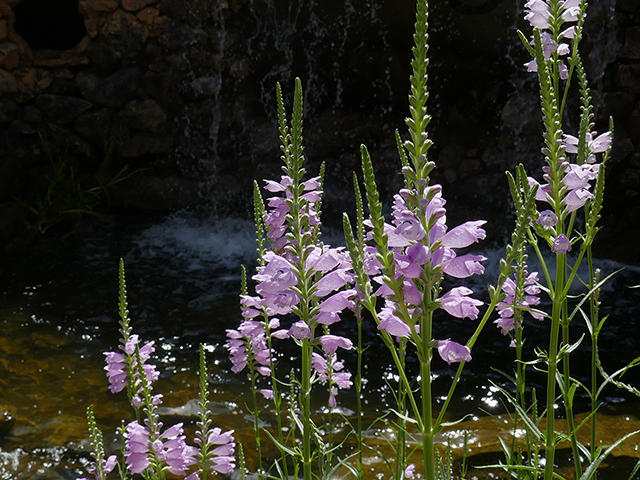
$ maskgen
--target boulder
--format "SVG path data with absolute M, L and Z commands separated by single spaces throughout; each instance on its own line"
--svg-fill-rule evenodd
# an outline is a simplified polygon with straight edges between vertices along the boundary
M 152 1 L 148 0 L 122 0 L 122 6 L 124 10 L 132 12 L 140 10 L 148 5 Z
M 18 91 L 18 83 L 16 78 L 13 74 L 6 70 L 0 67 L 0 96 L 3 95 L 16 92 Z
M 105 13 L 109 13 L 114 11 L 118 9 L 118 3 L 114 0 L 79 0 L 79 8 L 82 13 L 86 16 L 90 18 L 95 18 L 101 14 Z
M 128 103 L 125 107 L 122 117 L 130 128 L 140 131 L 147 131 L 152 132 L 157 130 L 160 126 L 166 122 L 167 118 L 166 114 L 157 102 L 153 100 L 135 101 L 135 100 Z
M 0 45 L 0 67 L 4 68 L 8 70 L 12 70 L 16 68 L 19 64 L 20 58 L 20 54 L 18 46 L 10 42 L 5 43 Z
M 109 76 L 105 77 L 101 76 L 96 70 L 81 72 L 77 77 L 77 82 L 82 94 L 85 99 L 103 106 L 114 108 L 120 108 L 133 99 L 143 73 L 142 67 L 129 67 L 118 71 Z
M 169 153 L 172 149 L 173 143 L 172 138 L 165 135 L 156 135 L 145 133 L 139 133 L 128 136 L 123 150 L 122 155 L 126 157 L 139 157 L 145 155 L 156 155 Z
M 42 94 L 36 98 L 35 103 L 38 108 L 50 119 L 57 124 L 61 125 L 65 125 L 71 122 L 80 115 L 90 109 L 93 105 L 91 102 L 70 96 Z

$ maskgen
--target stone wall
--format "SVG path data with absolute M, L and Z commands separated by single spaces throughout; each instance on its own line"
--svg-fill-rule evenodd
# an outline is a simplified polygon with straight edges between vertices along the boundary
M 351 171 L 359 168 L 359 144 L 368 145 L 387 197 L 401 185 L 393 130 L 404 131 L 414 0 L 324 0 L 310 3 L 285 0 L 58 0 L 80 18 L 82 30 L 74 47 L 42 48 L 35 38 L 34 48 L 17 31 L 35 19 L 23 17 L 23 11 L 41 11 L 26 3 L 54 0 L 0 0 L 0 205 L 33 198 L 51 175 L 49 155 L 65 159 L 87 175 L 98 175 L 105 183 L 126 165 L 136 173 L 115 187 L 111 202 L 122 208 L 171 210 L 213 198 L 219 208 L 247 210 L 252 180 L 279 174 L 279 153 L 275 120 L 275 81 L 280 81 L 289 104 L 295 76 L 301 76 L 305 89 L 305 138 L 310 173 L 316 173 L 322 160 L 327 162 L 327 215 L 336 217 L 351 200 Z M 434 180 L 443 183 L 453 222 L 488 215 L 494 224 L 494 239 L 510 229 L 509 200 L 504 171 L 523 161 L 532 173 L 539 172 L 542 145 L 535 76 L 523 71 L 527 55 L 518 42 L 515 28 L 529 29 L 522 19 L 523 6 L 509 0 L 432 2 L 430 65 L 432 158 L 439 164 Z M 582 50 L 596 103 L 596 130 L 607 130 L 609 114 L 616 122 L 615 153 L 607 171 L 609 186 L 603 220 L 605 245 L 615 238 L 628 261 L 638 260 L 635 247 L 640 231 L 640 0 L 593 0 L 590 8 Z M 577 117 L 567 121 L 567 133 L 575 134 Z M 62 29 L 75 32 L 76 24 Z
M 74 47 L 66 50 L 34 48 L 17 32 L 21 14 L 39 9 L 32 0 L 0 0 L 0 203 L 14 197 L 29 197 L 30 192 L 49 168 L 48 151 L 55 157 L 63 156 L 84 172 L 103 171 L 106 180 L 126 163 L 134 168 L 152 168 L 153 174 L 142 173 L 129 180 L 121 202 L 141 208 L 173 208 L 198 202 L 202 175 L 198 162 L 210 156 L 211 141 L 202 134 L 209 135 L 216 104 L 219 64 L 216 30 L 207 34 L 202 19 L 214 30 L 221 11 L 202 8 L 198 3 L 167 0 L 72 0 L 73 7 L 81 16 L 85 32 Z M 99 165 L 105 157 L 110 157 L 114 165 Z M 193 110 L 201 112 L 198 118 L 192 118 Z

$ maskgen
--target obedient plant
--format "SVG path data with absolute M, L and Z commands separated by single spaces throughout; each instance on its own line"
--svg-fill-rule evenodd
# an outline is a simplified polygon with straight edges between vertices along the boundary
M 357 292 L 349 287 L 353 276 L 348 254 L 341 248 L 333 248 L 320 242 L 320 210 L 322 191 L 322 175 L 305 179 L 304 158 L 302 151 L 302 83 L 296 79 L 293 114 L 289 130 L 280 85 L 277 91 L 279 125 L 284 174 L 279 181 L 266 180 L 265 190 L 274 195 L 267 200 L 267 209 L 257 184 L 254 193 L 259 262 L 257 273 L 251 277 L 256 283 L 256 296 L 248 296 L 245 285 L 241 299 L 243 321 L 237 330 L 227 330 L 227 344 L 236 373 L 248 366 L 248 373 L 254 392 L 258 373 L 271 378 L 271 388 L 259 390 L 274 403 L 279 429 L 277 444 L 281 451 L 294 453 L 289 458 L 283 457 L 279 467 L 286 473 L 290 462 L 296 472 L 301 462 L 305 479 L 311 480 L 313 459 L 324 451 L 324 442 L 320 441 L 311 417 L 311 392 L 314 382 L 326 384 L 328 392 L 328 406 L 336 408 L 338 390 L 352 387 L 351 375 L 337 357 L 338 348 L 352 349 L 352 341 L 329 333 L 329 326 L 340 321 L 340 313 L 346 309 L 354 309 Z M 297 406 L 288 413 L 296 417 L 298 407 L 303 415 L 293 423 L 302 441 L 301 449 L 293 441 L 282 436 L 281 395 L 278 386 L 273 339 L 293 341 L 300 349 L 299 384 L 290 378 L 290 383 L 297 386 Z M 258 404 L 254 394 L 254 422 L 258 443 L 260 435 L 258 428 Z M 294 316 L 288 328 L 281 328 L 281 317 Z M 264 475 L 260 462 L 258 475 Z
M 530 72 L 537 72 L 544 128 L 544 164 L 541 169 L 544 183 L 526 175 L 523 167 L 519 165 L 516 178 L 509 177 L 517 216 L 516 230 L 526 230 L 526 241 L 535 251 L 542 268 L 551 304 L 551 313 L 547 314 L 533 307 L 539 304 L 538 272 L 528 274 L 527 255 L 522 242 L 518 243 L 514 278 L 506 281 L 503 288 L 507 296 L 499 306 L 500 317 L 495 323 L 506 333 L 514 332 L 512 344 L 516 349 L 515 398 L 505 392 L 515 406 L 514 430 L 520 425 L 526 426 L 527 461 L 523 462 L 513 442 L 507 454 L 508 472 L 518 478 L 528 478 L 532 474 L 537 477 L 540 463 L 539 450 L 544 447 L 544 479 L 549 480 L 555 475 L 555 450 L 559 441 L 570 439 L 576 478 L 592 478 L 598 465 L 611 449 L 603 453 L 597 446 L 595 418 L 599 388 L 596 374 L 597 334 L 603 323 L 598 320 L 596 302 L 592 299 L 601 284 L 595 281 L 591 246 L 598 229 L 596 225 L 602 204 L 604 188 L 604 166 L 610 154 L 613 128 L 599 136 L 593 130 L 591 97 L 578 49 L 582 34 L 587 2 L 583 0 L 529 0 L 525 5 L 525 18 L 534 30 L 530 40 L 520 31 L 520 37 L 533 59 L 525 65 Z M 538 320 L 549 320 L 550 338 L 548 351 L 538 350 L 538 361 L 546 364 L 547 381 L 545 410 L 546 428 L 544 433 L 539 429 L 540 421 L 535 396 L 529 407 L 525 398 L 525 382 L 526 364 L 522 357 L 523 333 L 523 316 L 526 311 Z M 570 354 L 581 342 L 571 345 L 569 331 L 570 323 L 587 298 L 591 296 L 591 319 L 584 313 L 592 338 L 592 381 L 589 389 L 570 377 Z M 585 422 L 576 425 L 573 408 L 575 392 L 583 386 L 592 398 L 590 450 L 579 444 L 576 433 Z M 563 124 L 570 86 L 575 73 L 578 78 L 581 106 L 578 136 L 563 133 Z M 584 282 L 589 288 L 585 298 L 571 312 L 568 294 L 585 254 L 589 265 L 589 278 Z M 555 431 L 556 389 L 558 385 L 567 420 L 568 431 L 562 437 Z M 555 262 L 555 277 L 546 263 L 550 253 Z M 532 196 L 539 206 L 532 205 Z M 588 468 L 583 470 L 583 460 Z
M 235 469 L 233 431 L 222 433 L 219 427 L 211 428 L 212 423 L 208 406 L 208 386 L 203 346 L 200 347 L 200 419 L 195 439 L 196 447 L 187 444 L 182 422 L 165 428 L 157 412 L 158 405 L 162 404 L 163 394 L 153 394 L 153 383 L 159 378 L 159 371 L 149 361 L 154 350 L 153 341 L 140 346 L 139 335 L 133 334 L 128 315 L 124 266 L 121 259 L 119 273 L 119 306 L 121 338 L 119 348 L 122 352 L 105 352 L 107 376 L 111 393 L 118 393 L 126 389 L 130 403 L 135 412 L 135 419 L 119 430 L 122 440 L 121 458 L 111 454 L 105 461 L 105 456 L 101 433 L 97 426 L 92 407 L 89 407 L 87 414 L 91 439 L 93 462 L 89 471 L 96 480 L 105 480 L 117 464 L 121 480 L 140 473 L 146 480 L 166 478 L 167 473 L 190 480 L 205 480 L 210 473 L 229 474 Z
M 603 387 L 610 383 L 638 392 L 615 379 L 640 359 L 612 375 L 605 373 L 598 355 L 597 340 L 605 319 L 599 319 L 600 271 L 594 268 L 591 249 L 603 200 L 605 165 L 611 150 L 613 126 L 599 136 L 594 130 L 590 91 L 578 50 L 586 9 L 585 0 L 527 0 L 524 17 L 534 29 L 530 38 L 518 32 L 532 58 L 524 67 L 538 76 L 544 131 L 543 166 L 529 176 L 521 164 L 507 176 L 517 219 L 495 283 L 488 287 L 488 303 L 479 300 L 463 279 L 484 273 L 486 257 L 464 251 L 485 238 L 484 220 L 469 221 L 448 229 L 443 187 L 430 181 L 436 165 L 428 156 L 432 144 L 427 131 L 431 118 L 427 111 L 428 0 L 417 0 L 407 138 L 395 132 L 405 186 L 394 196 L 390 214 L 385 217 L 376 184 L 373 162 L 364 144 L 360 150 L 368 216 L 355 174 L 356 228 L 345 213 L 343 220 L 346 247 L 331 247 L 320 240 L 324 165 L 317 176 L 307 176 L 302 146 L 303 98 L 300 79 L 296 79 L 291 124 L 287 117 L 281 90 L 277 84 L 278 120 L 284 174 L 277 180 L 265 180 L 266 202 L 256 182 L 253 191 L 258 260 L 250 295 L 246 270 L 242 267 L 239 326 L 226 332 L 232 372 L 247 374 L 251 388 L 258 479 L 329 478 L 341 467 L 347 468 L 360 480 L 364 478 L 363 453 L 365 449 L 362 403 L 362 322 L 373 321 L 396 369 L 398 381 L 393 393 L 396 403 L 383 417 L 395 434 L 395 459 L 385 459 L 394 480 L 422 477 L 428 480 L 453 479 L 450 443 L 445 461 L 437 452 L 434 438 L 445 430 L 444 419 L 466 363 L 474 360 L 474 344 L 490 319 L 515 349 L 514 391 L 497 386 L 511 404 L 514 434 L 511 443 L 500 440 L 507 456 L 502 466 L 511 478 L 552 480 L 555 473 L 555 449 L 560 442 L 571 441 L 576 480 L 592 479 L 604 458 L 630 433 L 605 450 L 597 446 L 595 414 Z M 216 428 L 211 415 L 204 348 L 200 348 L 200 413 L 193 445 L 189 445 L 181 422 L 165 428 L 156 410 L 164 398 L 153 390 L 160 373 L 150 361 L 155 346 L 132 333 L 127 308 L 123 262 L 120 266 L 120 351 L 104 353 L 110 392 L 126 392 L 136 415 L 121 429 L 122 455 L 106 455 L 92 407 L 87 410 L 93 461 L 88 472 L 97 480 L 106 480 L 117 465 L 121 480 L 140 474 L 145 480 L 163 479 L 168 475 L 205 480 L 212 474 L 232 474 L 235 468 L 233 432 Z M 355 453 L 336 461 L 332 415 L 340 414 L 338 392 L 354 387 L 356 392 Z M 569 359 L 582 340 L 570 345 L 570 324 L 578 313 L 584 317 L 591 335 L 592 377 L 589 387 L 571 378 Z M 471 338 L 437 338 L 434 326 L 448 316 L 477 322 Z M 576 137 L 563 131 L 572 78 L 577 77 L 582 112 Z M 446 364 L 457 368 L 448 391 L 436 412 L 432 388 L 433 370 Z M 550 332 L 548 351 L 524 344 L 527 318 L 547 323 Z M 539 413 L 539 402 L 526 384 L 526 372 L 532 366 L 547 373 L 546 399 Z M 591 399 L 591 414 L 577 426 L 572 405 L 578 389 L 584 387 Z M 587 293 L 572 304 L 569 292 L 585 256 L 588 264 Z M 356 321 L 357 341 L 330 333 L 331 325 L 341 321 L 345 310 Z M 299 352 L 297 366 L 283 373 L 277 348 L 289 341 Z M 310 396 L 315 391 L 327 407 L 328 425 L 317 427 Z M 271 467 L 263 464 L 262 439 L 268 436 L 281 454 Z M 358 357 L 355 377 L 347 370 L 339 354 L 355 348 Z M 560 397 L 566 413 L 568 432 L 556 432 L 555 411 Z M 276 419 L 275 432 L 262 428 L 260 414 L 271 407 Z M 590 448 L 580 444 L 575 433 L 590 420 Z M 418 358 L 419 375 L 411 379 L 406 367 L 407 354 Z M 407 448 L 412 439 L 420 444 L 422 467 L 410 459 L 416 449 Z M 529 251 L 537 255 L 541 272 L 530 270 Z M 548 294 L 552 311 L 543 311 L 541 295 Z M 240 447 L 240 475 L 247 476 Z M 527 351 L 536 352 L 537 360 L 527 360 Z M 524 437 L 524 452 L 515 438 Z M 587 302 L 589 315 L 581 308 Z M 555 271 L 547 263 L 551 257 Z

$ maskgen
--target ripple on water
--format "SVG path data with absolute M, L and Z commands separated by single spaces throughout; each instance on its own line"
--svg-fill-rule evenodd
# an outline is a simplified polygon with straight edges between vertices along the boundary
M 46 478 L 74 478 L 86 469 L 88 452 L 85 408 L 92 403 L 108 444 L 114 443 L 114 431 L 123 418 L 129 421 L 132 414 L 124 396 L 108 393 L 102 352 L 116 349 L 118 340 L 117 291 L 117 266 L 119 257 L 126 260 L 130 315 L 135 329 L 144 340 L 156 340 L 154 361 L 163 371 L 155 389 L 164 394 L 166 421 L 185 421 L 192 432 L 197 394 L 197 349 L 200 342 L 206 341 L 215 418 L 219 427 L 237 430 L 239 439 L 250 445 L 252 428 L 245 407 L 251 400 L 242 375 L 231 375 L 224 345 L 224 329 L 236 325 L 240 315 L 237 302 L 240 263 L 251 264 L 256 250 L 252 223 L 241 220 L 199 219 L 192 215 L 177 215 L 155 222 L 120 219 L 111 224 L 40 241 L 8 259 L 13 271 L 8 280 L 0 277 L 0 403 L 12 410 L 16 423 L 10 436 L 0 439 L 0 479 L 26 479 L 42 474 Z M 466 429 L 487 448 L 489 433 L 504 428 L 502 423 L 491 426 L 477 407 L 499 414 L 498 394 L 490 389 L 489 380 L 504 385 L 504 378 L 488 369 L 500 360 L 508 370 L 513 353 L 506 339 L 489 325 L 477 344 L 478 350 L 459 386 L 460 398 L 451 403 L 452 420 L 471 411 L 479 420 L 456 426 L 455 446 L 459 444 L 461 432 Z M 640 291 L 626 288 L 640 283 L 640 269 L 627 268 L 612 279 L 601 295 L 603 314 L 610 314 L 602 339 L 602 361 L 617 369 L 622 341 L 629 352 L 639 351 L 640 323 L 637 319 Z M 376 328 L 366 325 L 366 405 L 373 412 L 386 412 L 397 376 L 386 362 L 385 350 L 376 337 Z M 603 411 L 611 414 L 607 430 L 637 428 L 633 404 L 626 395 L 615 390 L 605 392 Z M 476 323 L 449 319 L 438 324 L 438 334 L 443 338 L 469 335 Z M 434 370 L 434 387 L 437 398 L 445 396 L 453 370 L 444 364 Z M 546 325 L 532 322 L 526 326 L 529 344 L 546 341 Z M 356 402 L 351 392 L 340 392 L 343 413 L 350 418 Z M 328 393 L 319 390 L 317 415 L 326 420 L 329 411 L 322 406 Z M 381 458 L 371 454 L 366 461 L 376 473 L 385 466 Z M 597 263 L 607 275 L 622 266 L 606 261 Z M 347 323 L 337 326 L 336 334 L 352 335 L 352 329 Z M 295 352 L 283 352 L 283 363 L 290 365 Z M 485 253 L 493 266 L 501 251 Z M 408 369 L 416 371 L 416 358 L 407 356 Z M 383 427 L 372 430 L 372 438 L 383 437 Z M 470 286 L 480 294 L 484 286 L 479 280 Z M 353 365 L 354 355 L 344 354 L 348 368 Z M 638 385 L 638 375 L 629 371 L 629 380 Z M 625 455 L 639 456 L 634 444 Z M 266 410 L 264 422 L 276 424 Z M 338 426 L 337 433 L 346 431 L 345 425 Z M 488 277 L 498 273 L 487 268 Z M 354 448 L 350 439 L 345 448 Z

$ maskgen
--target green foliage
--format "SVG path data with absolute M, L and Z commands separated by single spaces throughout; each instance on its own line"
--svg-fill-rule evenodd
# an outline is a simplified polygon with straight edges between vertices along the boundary
M 61 149 L 55 149 L 40 135 L 41 147 L 49 161 L 51 172 L 46 178 L 46 185 L 39 189 L 34 199 L 29 202 L 21 202 L 27 224 L 36 228 L 39 232 L 44 233 L 53 226 L 62 223 L 73 222 L 77 225 L 86 216 L 104 220 L 103 207 L 108 204 L 109 196 L 113 186 L 125 180 L 140 170 L 128 173 L 127 164 L 110 177 L 108 173 L 113 163 L 119 158 L 119 143 L 111 136 L 105 135 L 103 158 L 98 171 L 92 174 L 80 173 L 75 165 L 75 161 L 69 153 L 69 144 Z

